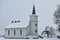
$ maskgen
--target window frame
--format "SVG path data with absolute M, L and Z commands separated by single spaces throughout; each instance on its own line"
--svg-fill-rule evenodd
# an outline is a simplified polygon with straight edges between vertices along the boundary
M 14 35 L 16 35 L 16 30 L 14 28 Z
M 22 35 L 22 29 L 20 29 L 20 35 Z
M 10 30 L 8 30 L 8 35 L 10 35 Z

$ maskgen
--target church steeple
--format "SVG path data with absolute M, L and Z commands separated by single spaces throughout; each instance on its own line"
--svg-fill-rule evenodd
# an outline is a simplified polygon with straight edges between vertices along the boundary
M 32 14 L 36 14 L 35 9 L 35 5 L 33 5 L 33 9 Z
M 32 15 L 30 15 L 30 20 L 29 25 L 31 25 L 30 28 L 30 34 L 35 35 L 39 34 L 38 33 L 38 15 L 36 15 L 35 9 L 35 5 L 33 5 Z

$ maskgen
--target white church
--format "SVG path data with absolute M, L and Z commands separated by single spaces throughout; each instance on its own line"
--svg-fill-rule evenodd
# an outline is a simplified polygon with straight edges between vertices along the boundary
M 4 38 L 12 39 L 16 39 L 14 38 L 19 39 L 23 39 L 36 38 L 34 39 L 38 38 L 38 15 L 36 15 L 35 8 L 34 4 L 33 6 L 32 15 L 30 15 L 30 17 L 29 24 L 25 26 L 26 25 L 21 26 L 22 23 L 19 21 L 12 21 L 11 24 L 10 24 L 6 27 L 5 27 L 4 31 L 5 30 Z
M 60 38 L 60 5 L 58 5 L 56 12 L 55 10 L 53 17 L 54 15 L 54 21 L 57 26 L 57 28 L 55 29 L 52 27 L 46 27 L 46 28 L 41 34 L 43 35 L 39 36 L 38 33 L 38 15 L 36 15 L 35 9 L 35 5 L 33 5 L 32 15 L 30 15 L 30 17 L 29 24 L 27 25 L 23 25 L 22 27 L 23 22 L 22 24 L 19 19 L 18 21 L 14 20 L 16 21 L 11 21 L 11 24 L 7 25 L 4 29 L 5 33 L 4 33 L 3 37 L 7 39 L 39 39 L 39 37 L 42 38 Z

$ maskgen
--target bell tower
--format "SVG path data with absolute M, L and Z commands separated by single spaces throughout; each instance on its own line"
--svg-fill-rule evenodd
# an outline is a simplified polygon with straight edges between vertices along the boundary
M 33 5 L 32 15 L 30 15 L 30 24 L 29 22 L 30 26 L 30 31 L 31 29 L 30 33 L 31 31 L 31 35 L 37 35 L 38 33 L 38 15 L 36 15 L 35 9 L 35 5 Z

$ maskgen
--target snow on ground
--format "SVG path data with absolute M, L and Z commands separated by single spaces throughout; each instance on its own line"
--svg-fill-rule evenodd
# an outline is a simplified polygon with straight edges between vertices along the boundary
M 0 37 L 0 40 L 60 40 L 60 39 L 55 38 L 51 38 L 41 39 L 5 39 L 2 37 Z

